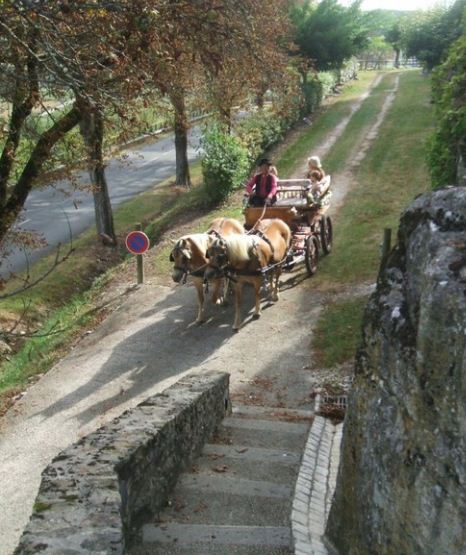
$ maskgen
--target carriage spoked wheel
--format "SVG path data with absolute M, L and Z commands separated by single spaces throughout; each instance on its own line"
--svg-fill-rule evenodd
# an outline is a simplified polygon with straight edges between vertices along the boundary
M 324 254 L 328 254 L 332 251 L 333 237 L 332 223 L 330 217 L 322 216 L 321 220 L 320 235 L 321 243 Z
M 317 269 L 318 262 L 319 258 L 319 242 L 316 236 L 312 235 L 306 239 L 305 260 L 306 267 L 309 275 L 310 276 L 314 275 Z

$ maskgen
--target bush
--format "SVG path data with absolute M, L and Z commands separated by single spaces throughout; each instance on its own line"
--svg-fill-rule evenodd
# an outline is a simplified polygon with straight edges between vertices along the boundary
M 264 152 L 283 138 L 285 128 L 285 124 L 279 116 L 272 111 L 268 111 L 263 109 L 253 114 L 241 122 L 236 126 L 235 131 L 240 142 L 247 152 L 249 163 L 252 165 L 262 156 Z
M 317 110 L 324 96 L 324 88 L 320 78 L 317 74 L 313 74 L 308 76 L 306 82 L 302 84 L 304 99 L 303 114 L 309 114 Z
M 213 124 L 205 129 L 200 145 L 203 150 L 202 161 L 202 169 L 207 200 L 209 204 L 216 204 L 226 200 L 231 193 L 242 186 L 248 175 L 249 165 L 248 154 L 246 150 L 240 143 L 236 137 L 230 135 L 224 127 L 219 124 Z
M 432 87 L 433 99 L 436 109 L 436 129 L 430 145 L 428 158 L 433 188 L 459 183 L 459 173 L 460 159 L 466 160 L 466 33 L 451 46 L 446 61 L 435 69 L 432 80 Z

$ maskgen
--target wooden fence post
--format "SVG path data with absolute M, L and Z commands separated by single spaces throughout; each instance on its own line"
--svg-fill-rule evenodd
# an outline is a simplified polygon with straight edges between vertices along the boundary
M 385 259 L 389 252 L 391 247 L 391 228 L 385 228 L 384 231 L 383 241 L 382 248 L 382 259 Z
M 143 255 L 141 254 L 137 254 L 136 256 L 137 272 L 137 282 L 138 284 L 142 284 L 144 280 L 143 259 Z M 142 231 L 142 225 L 143 224 L 139 223 L 134 228 L 138 231 Z

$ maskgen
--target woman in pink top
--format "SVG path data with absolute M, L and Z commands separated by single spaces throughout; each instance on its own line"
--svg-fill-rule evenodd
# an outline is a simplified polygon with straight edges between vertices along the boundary
M 273 204 L 276 200 L 277 184 L 277 177 L 270 171 L 272 164 L 269 160 L 264 158 L 260 161 L 259 166 L 260 172 L 250 179 L 246 187 L 246 192 L 245 194 L 249 196 L 249 204 L 252 206 L 260 206 Z

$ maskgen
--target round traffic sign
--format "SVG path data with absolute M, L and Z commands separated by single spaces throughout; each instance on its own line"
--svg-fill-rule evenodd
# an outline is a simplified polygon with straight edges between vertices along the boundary
M 125 243 L 128 251 L 134 254 L 142 254 L 148 250 L 150 243 L 148 236 L 144 232 L 140 231 L 132 231 L 127 235 Z

